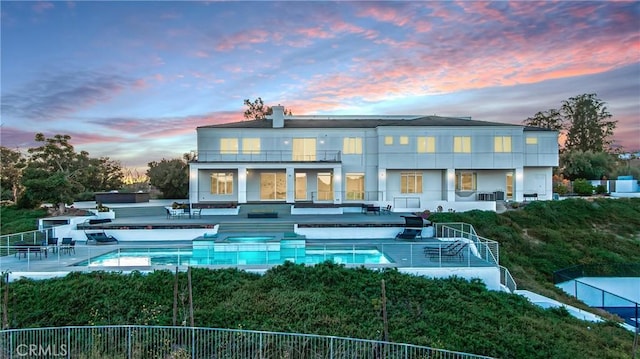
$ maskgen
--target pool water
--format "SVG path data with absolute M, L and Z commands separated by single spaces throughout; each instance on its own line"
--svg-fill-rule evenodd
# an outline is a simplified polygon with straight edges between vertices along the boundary
M 285 243 L 288 241 L 281 241 L 280 248 L 269 248 L 265 243 L 229 244 L 223 247 L 217 248 L 216 244 L 209 246 L 197 246 L 194 241 L 194 247 L 170 248 L 123 248 L 74 264 L 74 266 L 105 267 L 157 266 L 218 265 L 274 265 L 281 264 L 287 261 L 312 265 L 328 261 L 340 264 L 387 264 L 393 262 L 375 247 L 318 247 L 301 245 L 297 243 Z

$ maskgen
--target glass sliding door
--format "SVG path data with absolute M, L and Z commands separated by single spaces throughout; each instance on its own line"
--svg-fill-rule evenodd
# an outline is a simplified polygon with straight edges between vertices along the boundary
M 506 175 L 506 200 L 513 200 L 513 191 L 514 187 L 513 182 L 513 172 L 508 172 Z
M 295 176 L 295 200 L 306 200 L 307 198 L 307 174 L 305 173 L 296 173 Z
M 317 192 L 318 194 L 317 199 L 321 201 L 333 201 L 333 177 L 332 173 L 318 173 L 317 178 Z
M 346 176 L 346 200 L 364 200 L 364 193 L 365 195 L 364 186 L 364 174 L 360 173 L 347 173 Z
M 286 172 L 276 172 L 274 173 L 261 173 L 260 178 L 260 200 L 286 200 Z

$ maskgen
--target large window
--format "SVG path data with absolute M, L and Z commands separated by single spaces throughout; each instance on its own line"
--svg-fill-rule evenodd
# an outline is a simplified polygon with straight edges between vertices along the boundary
M 307 198 L 307 174 L 305 173 L 295 173 L 295 199 L 298 200 L 306 200 Z
M 316 161 L 316 138 L 293 138 L 293 152 L 292 161 Z
M 318 173 L 317 178 L 317 199 L 325 201 L 333 201 L 333 178 L 332 173 Z
M 260 138 L 243 138 L 242 141 L 242 153 L 245 154 L 259 154 L 260 152 Z
M 211 173 L 211 193 L 218 195 L 228 195 L 233 193 L 233 173 L 224 173 Z
M 416 172 L 401 172 L 401 192 L 406 194 L 411 193 L 422 193 L 422 189 L 423 179 L 422 173 Z
M 343 141 L 343 154 L 362 154 L 362 138 L 358 137 L 346 137 Z
M 346 176 L 346 200 L 364 200 L 364 193 L 365 195 L 364 186 L 364 174 L 360 173 L 347 173 Z
M 454 139 L 454 152 L 457 153 L 470 153 L 471 151 L 471 137 L 469 136 L 455 136 Z
M 236 138 L 221 138 L 220 141 L 220 153 L 223 154 L 237 154 L 238 152 L 238 139 Z
M 477 188 L 476 183 L 477 177 L 475 172 L 457 172 L 456 175 L 456 191 L 475 191 Z
M 277 172 L 275 173 L 261 173 L 260 178 L 260 196 L 261 200 L 286 200 L 286 172 Z
M 431 136 L 421 136 L 417 138 L 417 152 L 420 153 L 434 153 L 435 151 L 435 137 Z
M 494 152 L 511 152 L 511 136 L 495 136 L 494 139 Z

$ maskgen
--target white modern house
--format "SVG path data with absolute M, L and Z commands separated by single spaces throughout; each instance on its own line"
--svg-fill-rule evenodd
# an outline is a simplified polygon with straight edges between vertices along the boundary
M 479 121 L 468 118 L 429 116 L 285 116 L 283 106 L 274 106 L 271 118 L 198 127 L 196 157 L 190 164 L 190 203 L 197 204 L 287 203 L 292 205 L 292 212 L 298 207 L 329 207 L 347 211 L 354 210 L 364 203 L 383 206 L 391 205 L 394 210 L 467 210 L 472 209 L 495 210 L 497 201 L 507 200 L 552 199 L 552 168 L 558 165 L 558 133 L 552 130 L 509 124 Z

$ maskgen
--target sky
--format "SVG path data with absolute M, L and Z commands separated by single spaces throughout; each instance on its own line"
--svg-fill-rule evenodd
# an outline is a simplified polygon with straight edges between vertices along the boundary
M 103 1 L 0 1 L 1 145 L 16 149 L 33 148 L 35 133 L 70 135 L 76 150 L 122 162 L 123 168 L 146 170 L 148 162 L 176 158 L 197 148 L 195 127 L 243 120 L 244 99 L 262 98 L 267 105 L 284 105 L 296 115 L 416 115 L 469 116 L 476 120 L 517 124 L 538 112 L 561 107 L 562 101 L 585 93 L 596 93 L 616 120 L 615 145 L 629 151 L 640 150 L 640 2 L 616 1 L 494 1 L 427 1 L 279 2 Z

